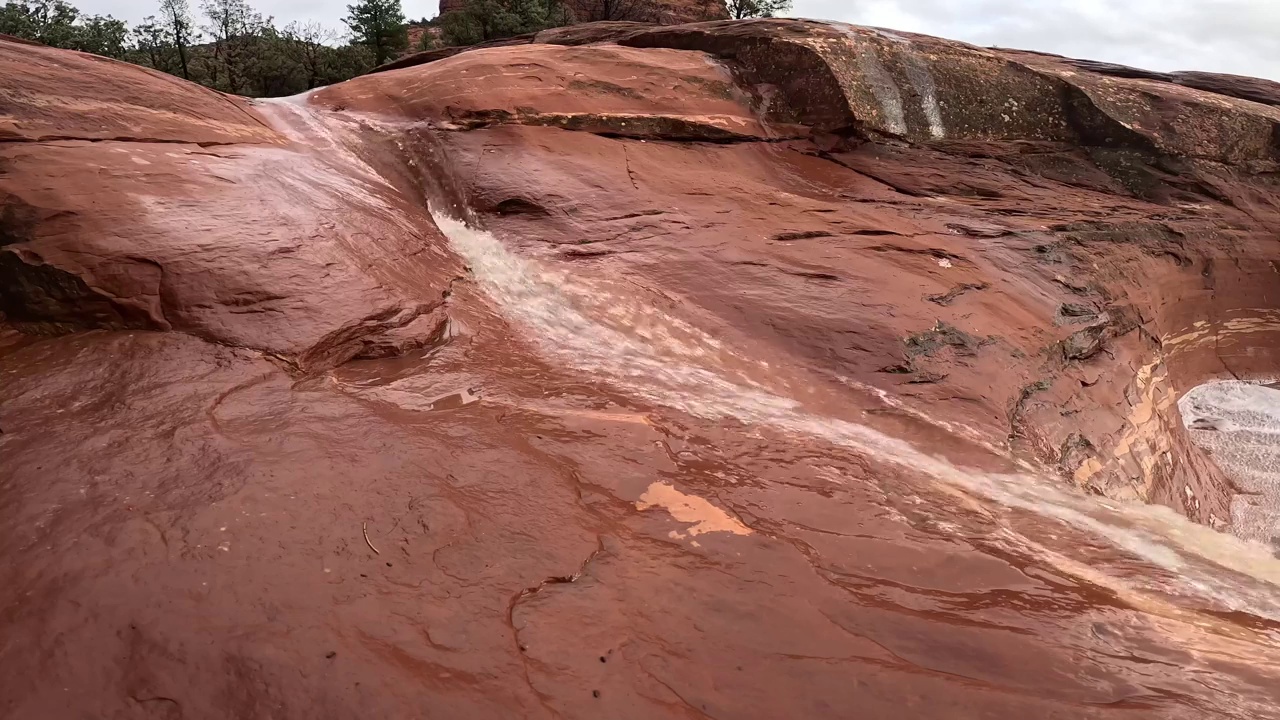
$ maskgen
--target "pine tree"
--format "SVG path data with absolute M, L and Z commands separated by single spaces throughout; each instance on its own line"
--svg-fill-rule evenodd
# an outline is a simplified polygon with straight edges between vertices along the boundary
M 407 47 L 408 43 L 407 30 L 400 0 L 358 0 L 355 5 L 348 5 L 348 15 L 344 21 L 354 36 L 354 41 L 370 48 L 378 65 L 385 63 Z

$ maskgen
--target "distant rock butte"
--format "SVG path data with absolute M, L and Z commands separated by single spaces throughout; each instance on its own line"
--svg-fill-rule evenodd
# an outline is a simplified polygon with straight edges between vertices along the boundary
M 1021 477 L 1038 495 L 1162 504 L 1198 523 L 1232 531 L 1232 481 L 1187 434 L 1177 404 L 1185 391 L 1214 379 L 1275 379 L 1280 363 L 1280 97 L 1273 82 L 1204 73 L 1161 73 L 828 22 L 760 20 L 662 26 L 612 22 L 559 28 L 482 47 L 413 54 L 366 76 L 287 100 L 248 101 L 104 58 L 0 40 L 0 551 L 9 561 L 0 572 L 0 708 L 5 716 L 306 717 L 524 717 L 1108 717 L 1118 707 L 1142 718 L 1264 716 L 1278 704 L 1275 651 L 1257 639 L 1271 625 L 1244 601 L 1222 607 L 1175 583 L 1204 570 L 1128 543 L 1113 547 L 1069 513 L 1011 509 L 964 478 Z

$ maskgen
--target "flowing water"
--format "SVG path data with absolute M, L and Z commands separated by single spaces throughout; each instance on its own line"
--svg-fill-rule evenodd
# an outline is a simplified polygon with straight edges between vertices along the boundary
M 1129 586 L 1133 580 L 1107 576 L 1106 570 L 1048 552 L 1029 537 L 1017 541 L 1067 570 L 1087 572 L 1090 578 L 1127 595 L 1156 590 L 1176 595 L 1191 594 L 1211 606 L 1256 614 L 1280 622 L 1280 563 L 1268 547 L 1204 528 L 1160 506 L 1118 504 L 1062 490 L 1059 479 L 1031 473 L 999 474 L 961 468 L 862 424 L 808 412 L 801 402 L 769 392 L 761 384 L 736 381 L 716 371 L 712 358 L 724 349 L 712 339 L 634 299 L 617 295 L 513 254 L 494 235 L 437 212 L 433 218 L 459 254 L 463 256 L 482 287 L 549 357 L 594 377 L 604 378 L 648 401 L 711 420 L 731 419 L 750 425 L 767 425 L 792 434 L 812 437 L 921 474 L 1002 507 L 1028 510 L 1104 537 L 1118 547 L 1173 574 L 1175 586 Z
M 463 258 L 476 284 L 519 334 L 556 367 L 607 384 L 644 403 L 713 422 L 730 422 L 845 451 L 933 482 L 936 489 L 997 525 L 992 540 L 1014 552 L 1028 554 L 1063 572 L 1109 590 L 1131 606 L 1175 624 L 1164 629 L 1208 654 L 1238 657 L 1238 640 L 1270 653 L 1280 648 L 1280 561 L 1267 545 L 1216 531 L 1194 523 L 1162 506 L 1118 503 L 1068 490 L 1056 474 L 1006 457 L 992 457 L 972 467 L 950 461 L 944 445 L 932 453 L 868 425 L 867 405 L 895 403 L 884 391 L 862 392 L 843 409 L 792 372 L 696 327 L 696 323 L 663 311 L 653 299 L 608 276 L 586 275 L 511 249 L 511 243 L 475 225 L 475 216 L 462 205 L 437 199 L 431 216 L 456 253 Z M 413 151 L 402 138 L 427 133 L 420 127 L 363 118 L 356 123 L 395 137 L 398 149 Z M 1093 537 L 1113 551 L 1079 556 L 1056 527 Z M 420 173 L 441 172 L 442 156 L 417 168 Z M 431 178 L 425 185 L 438 195 L 440 178 Z M 956 444 L 972 444 L 959 433 Z M 1025 522 L 1028 513 L 1042 522 Z M 1240 616 L 1254 619 L 1240 626 Z
M 312 374 L 291 374 L 264 355 L 172 333 L 95 333 L 3 347 L 4 450 L 18 529 L 0 537 L 17 562 L 0 577 L 13 591 L 0 658 L 36 657 L 1 685 L 28 716 L 55 716 L 127 691 L 119 714 L 199 705 L 233 717 L 417 716 L 428 705 L 442 717 L 947 718 L 1275 717 L 1280 673 L 1280 562 L 1266 544 L 1216 532 L 1158 506 L 1119 503 L 1075 492 L 1055 473 L 1003 453 L 962 424 L 937 420 L 888 391 L 847 379 L 818 378 L 787 356 L 601 264 L 588 272 L 511 234 L 491 233 L 467 206 L 448 144 L 422 124 L 316 111 L 301 97 L 260 106 L 297 147 L 249 151 L 236 167 L 249 167 L 307 227 L 345 211 L 378 217 L 379 231 L 351 241 L 353 256 L 370 266 L 410 260 L 375 246 L 401 231 L 428 244 L 431 263 L 461 268 L 438 309 L 449 319 L 431 343 L 395 357 L 352 361 Z M 1272 389 L 1226 385 L 1200 388 L 1183 400 L 1193 432 L 1265 446 L 1272 428 Z M 76 661 L 86 634 L 103 650 L 99 666 Z

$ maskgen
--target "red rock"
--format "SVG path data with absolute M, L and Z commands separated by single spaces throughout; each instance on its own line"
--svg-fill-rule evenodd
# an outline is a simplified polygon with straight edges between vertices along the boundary
M 1280 84 L 1274 81 L 1228 74 L 1187 71 L 1172 73 L 1173 81 L 1181 85 L 1220 94 L 1274 106 L 1280 105 Z
M 0 123 L 0 142 L 50 140 L 134 140 L 154 142 L 182 142 L 201 145 L 277 142 L 279 136 L 246 109 L 246 101 L 183 81 L 170 75 L 94 55 L 57 50 L 39 45 L 1 41 L 0 46 L 0 75 L 8 79 L 9 94 Z
M 769 137 L 770 133 L 748 106 L 748 95 L 736 86 L 731 74 L 699 53 L 671 50 L 643 50 L 613 46 L 584 48 L 539 44 L 523 46 L 487 48 L 464 53 L 450 63 L 370 75 L 359 84 L 343 84 L 321 90 L 313 98 L 314 103 L 356 111 L 390 112 L 435 123 L 446 129 L 471 129 L 508 124 L 548 126 L 640 138 L 664 139 L 670 137 L 724 141 Z M 405 82 L 404 72 L 412 72 L 416 93 L 396 95 Z M 484 92 L 457 92 L 458 74 Z M 529 73 L 511 73 L 511 66 L 531 68 Z M 539 67 L 553 67 L 555 72 L 538 74 Z M 801 133 L 806 130 L 789 128 L 788 132 Z
M 97 61 L 43 49 L 27 69 L 19 50 L 0 42 L 19 137 L 0 144 L 0 554 L 1 707 L 6 716 L 416 717 L 426 708 L 442 717 L 1111 717 L 1268 717 L 1277 703 L 1273 559 L 1267 551 L 1145 507 L 1156 502 L 1205 525 L 1230 523 L 1231 483 L 1183 429 L 1176 399 L 1206 379 L 1276 373 L 1277 107 L 1155 79 L 1100 73 L 1059 58 L 835 24 L 759 20 L 653 29 L 613 25 L 553 31 L 534 43 L 482 49 L 357 79 L 295 100 L 248 105 L 118 63 L 102 63 L 96 84 L 65 93 L 46 67 Z M 94 137 L 78 110 L 152 92 L 165 101 L 121 108 L 110 133 Z M 38 140 L 36 120 L 75 140 Z
M 247 103 L 131 65 L 38 47 L 26 66 L 14 46 L 0 46 L 0 62 L 10 62 L 6 75 L 46 100 L 18 105 L 9 113 L 12 141 L 0 146 L 6 172 L 0 179 L 5 208 L 0 218 L 0 275 L 5 285 L 0 294 L 9 320 L 30 333 L 90 327 L 158 329 L 188 332 L 212 341 L 269 352 L 300 368 L 335 364 L 360 352 L 361 344 L 438 306 L 457 265 L 427 239 L 434 233 L 421 210 L 408 207 L 372 169 L 357 178 L 331 164 L 336 158 L 298 151 Z M 286 133 L 305 120 L 286 103 L 268 108 Z M 59 94 L 63 85 L 75 89 L 90 69 L 106 100 L 79 86 L 86 97 Z
M 433 24 L 429 25 L 413 23 L 406 24 L 406 32 L 408 40 L 407 48 L 411 51 L 415 51 L 423 46 L 424 38 L 429 37 L 432 44 L 439 44 L 441 41 L 441 32 L 439 27 Z

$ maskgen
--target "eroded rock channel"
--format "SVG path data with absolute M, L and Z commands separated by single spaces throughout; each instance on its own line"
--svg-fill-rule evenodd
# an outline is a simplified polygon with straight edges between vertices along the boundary
M 425 57 L 295 99 L 251 104 L 125 65 L 0 40 L 0 453 L 0 667 L 0 707 L 7 717 L 911 717 L 1276 717 L 1280 570 L 1255 493 L 1215 434 L 1273 452 L 1258 398 L 1277 368 L 1280 111 L 1257 86 L 1157 74 L 866 28 L 792 20 L 651 27 L 607 23 L 550 31 L 522 44 Z

